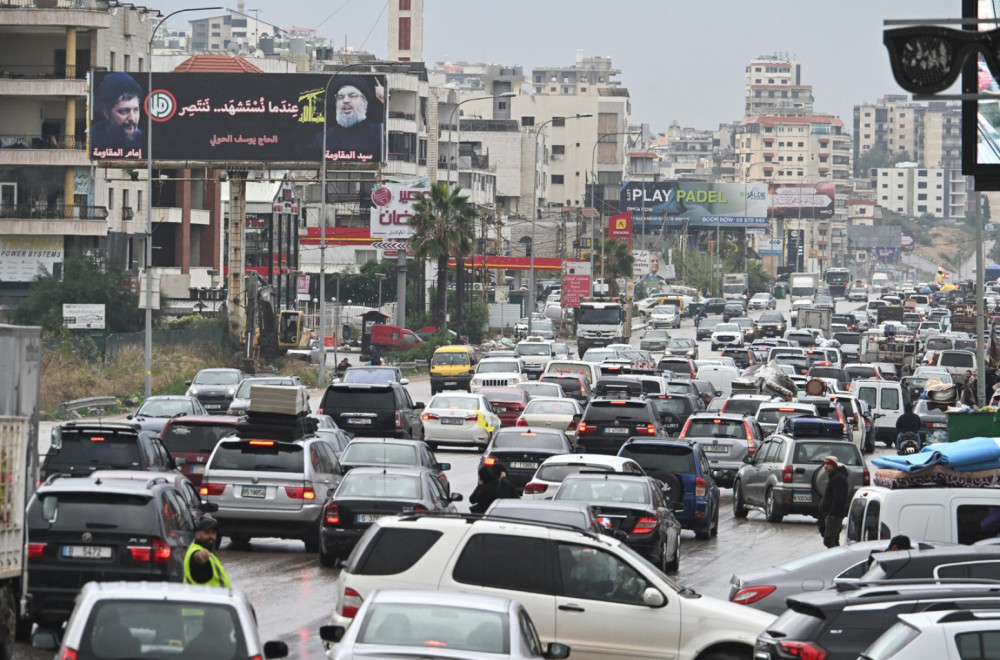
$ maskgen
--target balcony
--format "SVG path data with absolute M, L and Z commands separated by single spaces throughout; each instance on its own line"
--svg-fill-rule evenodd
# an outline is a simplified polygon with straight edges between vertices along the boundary
M 415 162 L 415 155 L 411 152 L 389 152 L 387 158 L 388 161 L 398 161 L 411 163 Z
M 0 6 L 1 23 L 6 25 L 66 28 L 67 27 L 107 29 L 111 26 L 111 16 L 106 6 L 94 0 L 4 0 Z
M 108 211 L 105 207 L 49 205 L 43 202 L 30 204 L 0 206 L 0 235 L 63 235 L 86 236 L 105 236 L 107 232 L 107 223 Z
M 76 136 L 68 145 L 65 136 L 53 135 L 0 135 L 0 165 L 17 166 L 89 166 L 85 146 L 85 136 Z
M 0 62 L 0 96 L 75 96 L 83 98 L 86 96 L 86 79 L 88 64 L 83 64 L 73 67 L 56 67 L 52 65 L 29 65 Z

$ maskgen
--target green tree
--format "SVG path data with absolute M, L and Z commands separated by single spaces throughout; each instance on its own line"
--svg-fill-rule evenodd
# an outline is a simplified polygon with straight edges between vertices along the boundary
M 877 145 L 859 154 L 855 162 L 855 175 L 859 177 L 868 177 L 871 169 L 892 167 L 894 165 L 901 162 L 912 162 L 913 158 L 908 152 L 904 151 L 891 153 L 882 145 Z
M 413 233 L 409 242 L 419 259 L 436 259 L 438 267 L 437 289 L 432 307 L 432 317 L 437 328 L 443 328 L 445 323 L 449 257 L 454 256 L 459 260 L 470 252 L 473 244 L 474 220 L 478 213 L 466 196 L 460 196 L 461 186 L 450 188 L 447 183 L 436 183 L 431 185 L 431 191 L 413 205 L 413 214 L 408 223 Z
M 28 297 L 15 309 L 14 316 L 18 323 L 41 326 L 48 331 L 60 332 L 63 324 L 62 307 L 63 303 L 88 304 L 104 304 L 106 312 L 106 332 L 130 332 L 142 329 L 144 312 L 138 308 L 138 294 L 133 291 L 133 281 L 126 272 L 124 263 L 100 252 L 92 255 L 76 253 L 67 256 L 61 280 L 47 273 L 40 275 L 35 279 Z
M 601 249 L 595 252 L 594 259 L 594 277 L 603 277 L 608 284 L 610 296 L 619 296 L 617 279 L 631 277 L 633 273 L 634 258 L 627 244 L 616 239 L 604 239 Z

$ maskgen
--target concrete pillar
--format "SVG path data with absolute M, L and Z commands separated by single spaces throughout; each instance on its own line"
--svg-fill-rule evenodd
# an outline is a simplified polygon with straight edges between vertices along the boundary
M 65 43 L 66 58 L 65 78 L 76 78 L 76 71 L 77 31 L 76 27 L 71 26 L 66 28 L 66 38 Z
M 244 326 L 243 304 L 244 244 L 244 229 L 246 217 L 246 172 L 230 172 L 229 241 L 227 260 L 228 267 L 227 280 L 228 313 L 231 325 L 237 336 L 242 337 Z
M 190 179 L 193 171 L 189 169 L 180 169 L 179 174 L 180 181 L 177 187 L 177 197 L 175 202 L 181 210 L 182 220 L 179 232 L 175 233 L 175 252 L 179 257 L 180 262 L 181 274 L 188 274 L 190 270 L 191 189 L 192 183 Z
M 75 140 L 76 114 L 76 99 L 72 97 L 67 97 L 65 103 L 65 115 L 63 135 L 64 135 L 64 141 L 63 146 L 68 149 L 74 148 Z
M 221 248 L 221 185 L 218 179 L 220 170 L 207 170 L 203 203 L 203 209 L 209 211 L 209 224 L 207 229 L 208 235 L 203 232 L 200 247 L 200 262 L 202 266 L 222 271 L 222 264 L 220 260 Z
M 66 167 L 64 170 L 64 187 L 63 194 L 64 218 L 72 218 L 74 213 L 73 205 L 74 201 L 75 175 L 74 167 Z

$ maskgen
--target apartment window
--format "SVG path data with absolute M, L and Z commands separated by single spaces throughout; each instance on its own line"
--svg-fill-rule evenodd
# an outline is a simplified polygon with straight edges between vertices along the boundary
M 554 185 L 562 185 L 564 182 L 564 175 L 551 175 L 551 183 Z
M 109 56 L 109 71 L 115 71 L 116 63 L 116 54 L 114 51 L 110 51 Z
M 399 23 L 398 50 L 410 50 L 411 46 L 411 17 L 399 17 Z
M 115 194 L 114 188 L 109 186 L 107 196 L 107 206 L 108 210 L 112 210 L 114 207 L 114 192 Z
M 221 28 L 221 24 L 219 23 L 211 23 L 211 27 L 214 29 L 219 29 Z
M 917 207 L 917 211 L 923 213 L 927 211 L 927 206 L 925 205 L 918 205 Z
M 125 53 L 124 58 L 124 71 L 127 71 L 126 72 L 130 70 L 130 55 Z
M 402 11 L 411 11 L 411 0 L 399 0 L 399 9 Z
M 554 86 L 550 87 L 550 92 L 557 92 L 558 88 Z
M 521 121 L 521 126 L 534 126 L 535 124 L 533 116 L 522 116 Z
M 552 145 L 552 155 L 560 156 L 565 154 L 565 145 Z
M 539 83 L 539 84 L 543 82 L 542 80 L 542 76 L 541 75 L 537 75 L 536 74 L 534 83 Z
M 804 142 L 800 141 L 799 143 L 798 141 L 798 147 L 800 147 L 800 148 L 804 146 Z
M 585 93 L 587 90 L 587 88 L 585 87 L 581 87 L 581 93 Z
M 917 199 L 920 201 L 926 201 L 927 199 L 927 195 L 923 193 L 917 195 Z
M 130 202 L 130 190 L 126 188 L 122 190 L 122 208 L 126 208 L 130 207 L 129 200 Z
M 144 61 L 142 57 L 138 57 L 138 71 L 141 72 L 143 71 Z
M 797 157 L 797 161 L 799 162 L 803 162 L 804 161 L 804 157 L 800 155 L 800 156 Z
M 564 75 L 562 79 L 562 82 L 565 86 L 565 84 L 569 84 L 569 77 Z
M 507 109 L 507 105 L 508 105 L 506 101 L 502 101 L 498 102 L 498 109 L 502 110 Z
M 137 202 L 136 209 L 141 211 L 144 207 L 143 206 L 143 190 L 138 190 L 137 193 Z
M 903 200 L 903 196 L 901 195 L 900 195 L 896 197 L 897 201 L 901 201 Z
M 569 87 L 563 87 L 562 89 L 562 93 L 565 94 L 570 94 L 571 92 L 571 88 Z
M 552 127 L 565 127 L 565 117 L 557 117 L 552 119 Z
M 920 189 L 926 189 L 927 187 L 927 182 L 925 181 L 919 181 L 921 182 L 917 182 L 917 188 Z
M 897 184 L 897 188 L 899 189 L 901 189 L 903 188 L 903 184 L 899 183 L 901 184 Z

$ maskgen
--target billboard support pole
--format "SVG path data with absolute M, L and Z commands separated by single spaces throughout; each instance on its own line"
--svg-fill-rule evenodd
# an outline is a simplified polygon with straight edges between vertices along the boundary
M 973 186 L 976 199 L 976 261 L 977 265 L 976 280 L 976 292 L 977 306 L 976 319 L 977 399 L 980 406 L 989 403 L 986 399 L 985 378 L 985 347 L 986 341 L 984 336 L 985 326 L 985 252 L 982 217 L 982 201 L 979 195 L 978 185 Z

